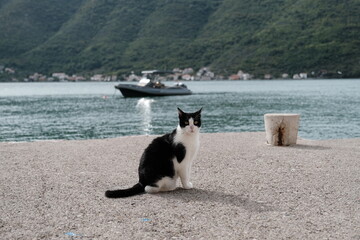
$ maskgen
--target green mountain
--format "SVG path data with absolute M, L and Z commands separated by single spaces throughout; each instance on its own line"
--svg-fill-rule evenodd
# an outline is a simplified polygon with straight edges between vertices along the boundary
M 335 0 L 256 0 L 250 1 L 238 0 L 67 0 L 0 0 L 0 65 L 10 66 L 24 72 L 40 72 L 46 74 L 53 72 L 82 73 L 90 72 L 117 73 L 125 73 L 147 69 L 166 69 L 192 67 L 196 69 L 207 65 L 218 74 L 230 74 L 242 70 L 260 76 L 267 73 L 278 75 L 284 73 L 314 72 L 315 75 L 326 72 L 336 75 L 342 71 L 342 77 L 360 77 L 360 0 L 339 1 Z

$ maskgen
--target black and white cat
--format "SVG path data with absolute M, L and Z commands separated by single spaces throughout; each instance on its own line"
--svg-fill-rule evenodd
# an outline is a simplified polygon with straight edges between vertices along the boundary
M 112 190 L 106 191 L 105 196 L 109 198 L 121 198 L 131 196 L 145 192 L 150 193 L 156 193 L 162 191 L 170 191 L 175 189 L 177 185 L 177 179 L 180 178 L 182 185 L 185 189 L 190 189 L 194 186 L 190 181 L 190 176 L 192 163 L 197 154 L 200 145 L 199 138 L 199 133 L 201 126 L 201 108 L 199 111 L 192 113 L 185 113 L 178 107 L 179 124 L 177 128 L 171 133 L 166 134 L 153 140 L 145 150 L 140 160 L 140 164 L 138 170 L 139 178 L 139 182 L 132 187 L 131 188 L 111 191 Z

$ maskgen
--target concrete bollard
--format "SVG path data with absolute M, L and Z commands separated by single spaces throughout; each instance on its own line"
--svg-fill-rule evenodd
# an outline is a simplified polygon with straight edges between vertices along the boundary
M 265 114 L 264 117 L 266 136 L 267 143 L 274 146 L 287 146 L 296 144 L 298 132 L 300 115 L 298 114 L 285 114 L 282 113 L 278 114 Z

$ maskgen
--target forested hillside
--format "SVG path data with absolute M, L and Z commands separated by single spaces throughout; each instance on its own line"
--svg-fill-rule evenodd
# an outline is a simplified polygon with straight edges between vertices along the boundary
M 312 72 L 316 75 L 326 72 L 344 77 L 360 77 L 360 0 L 339 1 L 335 0 L 255 0 L 251 1 L 239 0 L 81 0 L 0 0 L 0 65 L 12 67 L 24 72 L 40 72 L 46 74 L 53 72 L 82 73 L 124 73 L 146 69 L 199 68 L 207 65 L 218 74 L 230 74 L 242 70 L 260 76 L 267 73 L 275 75 L 286 73 Z

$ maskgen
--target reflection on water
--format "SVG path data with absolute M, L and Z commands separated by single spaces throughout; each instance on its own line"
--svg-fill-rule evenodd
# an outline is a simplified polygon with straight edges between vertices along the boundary
M 140 114 L 141 116 L 142 121 L 141 122 L 141 130 L 145 135 L 149 135 L 151 131 L 152 127 L 152 126 L 151 122 L 152 118 L 151 104 L 156 100 L 152 99 L 142 98 L 137 101 L 137 103 L 136 108 Z

